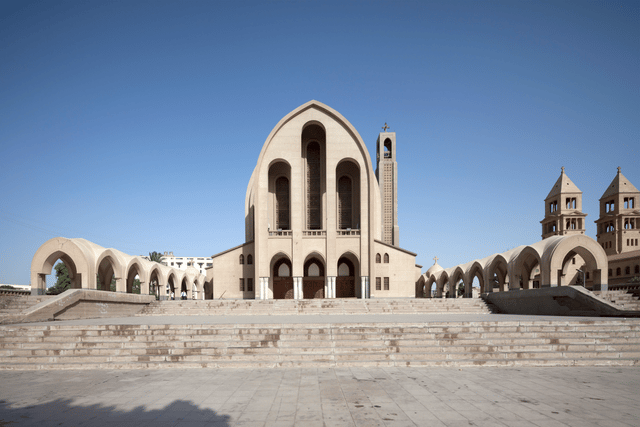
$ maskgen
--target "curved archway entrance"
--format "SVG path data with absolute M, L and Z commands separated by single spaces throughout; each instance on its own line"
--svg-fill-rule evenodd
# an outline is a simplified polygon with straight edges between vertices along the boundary
M 303 290 L 303 298 L 307 299 L 324 298 L 325 270 L 323 262 L 315 257 L 313 257 L 305 262 L 304 267 Z
M 336 279 L 336 298 L 356 298 L 356 293 L 355 285 L 356 283 L 355 270 L 354 263 L 348 258 L 343 256 L 338 261 L 338 275 Z
M 273 299 L 294 299 L 293 278 L 291 274 L 292 269 L 291 262 L 286 258 L 282 258 L 275 262 L 273 269 Z

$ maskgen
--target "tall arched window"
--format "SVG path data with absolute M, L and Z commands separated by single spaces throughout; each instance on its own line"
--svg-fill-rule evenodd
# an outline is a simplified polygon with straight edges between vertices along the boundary
M 239 264 L 244 264 L 244 256 L 242 253 L 239 257 Z
M 277 178 L 275 184 L 276 195 L 275 199 L 276 203 L 276 229 L 286 230 L 290 230 L 290 190 L 289 181 L 286 177 L 282 176 Z
M 305 162 L 304 178 L 305 180 L 305 210 L 306 228 L 310 230 L 320 230 L 324 228 L 323 201 L 323 195 L 326 190 L 325 185 L 324 156 L 326 144 L 326 134 L 324 129 L 320 124 L 309 123 L 303 128 L 301 137 L 302 147 L 302 151 Z
M 376 263 L 381 263 L 381 256 L 378 252 L 376 255 Z
M 247 263 L 248 265 L 252 265 L 253 263 L 253 258 L 251 254 L 250 253 L 247 257 Z
M 307 223 L 308 229 L 322 229 L 322 208 L 321 189 L 321 157 L 320 146 L 317 141 L 312 141 L 307 146 L 307 172 L 306 176 L 307 198 Z
M 621 268 L 617 268 L 616 271 L 616 276 L 620 276 L 621 274 Z
M 389 257 L 388 253 L 385 253 L 384 256 L 384 263 L 389 263 Z
M 290 193 L 291 171 L 290 165 L 285 160 L 277 160 L 269 167 L 269 192 L 268 207 L 269 227 L 273 230 L 291 230 L 291 206 Z
M 352 219 L 352 180 L 347 176 L 342 176 L 338 182 L 338 221 L 339 229 L 353 228 Z

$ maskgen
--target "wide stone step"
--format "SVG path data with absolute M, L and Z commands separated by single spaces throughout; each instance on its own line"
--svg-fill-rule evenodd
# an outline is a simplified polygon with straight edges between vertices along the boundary
M 111 369 L 178 366 L 182 367 L 287 366 L 545 366 L 633 365 L 640 361 L 640 320 L 582 321 L 576 320 L 509 322 L 450 322 L 426 324 L 313 324 L 291 325 L 274 324 L 256 325 L 129 325 L 88 326 L 46 325 L 0 327 L 0 369 L 54 369 L 82 366 L 107 367 Z

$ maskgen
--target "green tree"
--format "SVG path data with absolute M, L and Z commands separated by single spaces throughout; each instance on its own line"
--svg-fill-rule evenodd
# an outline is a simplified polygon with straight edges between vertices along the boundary
M 135 278 L 132 285 L 132 293 L 135 294 L 140 294 L 141 292 L 141 284 L 139 279 L 137 278 Z
M 56 282 L 54 285 L 47 289 L 46 294 L 49 295 L 57 295 L 65 291 L 70 288 L 71 283 L 68 270 L 64 262 L 60 262 L 55 265 L 54 269 L 56 273 Z
M 163 255 L 161 253 L 153 251 L 155 252 L 149 252 L 149 260 L 153 262 L 157 262 L 160 263 Z

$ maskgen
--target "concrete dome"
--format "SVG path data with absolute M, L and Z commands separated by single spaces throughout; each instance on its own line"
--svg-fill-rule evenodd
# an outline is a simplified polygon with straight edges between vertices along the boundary
M 439 264 L 438 266 L 437 262 L 426 271 L 425 275 L 427 278 L 440 272 L 444 270 L 443 269 Z

